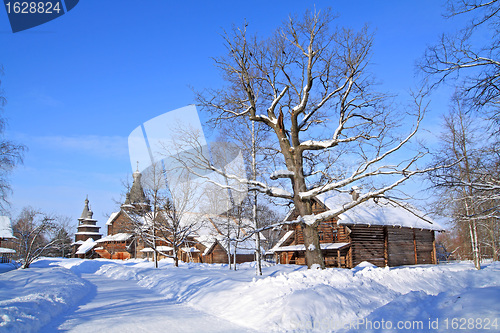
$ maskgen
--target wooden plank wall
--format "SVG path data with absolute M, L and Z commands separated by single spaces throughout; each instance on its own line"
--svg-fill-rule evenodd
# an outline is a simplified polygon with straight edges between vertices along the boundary
M 393 266 L 408 265 L 415 264 L 414 239 L 413 229 L 406 228 L 392 227 L 387 227 L 388 247 L 388 265 Z
M 434 236 L 433 231 L 425 230 L 414 230 L 415 234 L 416 245 L 417 251 L 417 264 L 430 264 L 435 263 L 433 259 L 433 246 Z
M 119 233 L 130 233 L 134 228 L 133 229 L 133 224 L 127 215 L 122 212 L 120 212 L 120 214 L 115 220 L 112 225 L 108 225 L 108 235 L 113 235 Z
M 217 243 L 211 253 L 211 263 L 223 263 L 227 264 L 228 262 L 228 257 L 226 252 L 222 247 L 221 245 Z
M 385 267 L 384 246 L 385 246 L 384 233 L 384 227 L 380 226 L 352 226 L 350 235 L 351 241 L 352 267 L 353 267 L 364 261 L 368 261 L 371 263 L 380 267 Z
M 320 243 L 329 243 L 344 242 L 348 243 L 350 241 L 348 232 L 345 226 L 338 226 L 336 221 L 329 221 L 321 222 L 318 227 L 318 232 L 322 234 L 322 236 L 320 239 Z M 303 233 L 301 226 L 296 223 L 295 228 L 294 241 L 291 243 L 295 245 L 304 244 Z M 285 244 L 281 245 L 285 247 Z

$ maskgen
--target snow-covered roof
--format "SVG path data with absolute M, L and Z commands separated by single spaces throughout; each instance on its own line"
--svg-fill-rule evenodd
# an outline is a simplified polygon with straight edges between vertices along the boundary
M 173 250 L 173 247 L 165 246 L 157 246 L 156 249 L 161 252 L 167 252 Z M 149 253 L 154 252 L 154 249 L 150 247 L 147 247 L 143 249 L 138 252 Z
M 78 245 L 80 245 L 84 243 L 84 241 L 80 240 L 77 241 L 72 243 L 71 246 Z
M 0 216 L 0 238 L 15 238 L 13 234 L 10 218 L 7 216 Z
M 272 246 L 274 247 L 267 252 L 272 253 L 274 253 L 275 250 L 281 247 L 281 246 L 290 236 L 294 234 L 294 230 L 288 230 L 275 245 L 276 246 Z
M 88 238 L 83 244 L 79 246 L 78 251 L 77 249 L 76 254 L 85 254 L 97 245 L 97 244 L 92 238 Z
M 113 222 L 116 217 L 118 216 L 119 212 L 113 212 L 110 216 L 106 223 L 106 225 L 112 225 Z
M 400 204 L 411 210 L 412 212 L 383 198 L 379 198 L 377 203 L 372 199 L 358 205 L 339 215 L 338 225 L 364 225 L 387 226 L 392 226 L 441 231 L 445 230 L 441 226 L 427 217 L 425 217 L 429 222 L 418 216 L 424 216 L 423 213 L 405 203 Z M 319 194 L 316 198 L 326 205 L 328 209 L 337 209 L 343 205 L 352 202 L 352 196 L 346 193 L 330 192 Z
M 79 224 L 78 227 L 88 227 L 97 228 L 101 228 L 95 224 Z
M 190 253 L 200 252 L 200 250 L 194 247 L 182 247 L 181 249 L 183 252 Z
M 163 252 L 167 252 L 173 250 L 173 247 L 167 246 L 157 246 L 157 248 L 156 246 L 157 250 Z
M 0 247 L 0 254 L 12 253 L 16 253 L 16 251 L 12 249 Z
M 98 240 L 96 241 L 99 243 L 103 242 L 118 241 L 126 241 L 132 237 L 134 235 L 127 233 L 116 233 L 118 234 L 110 235 L 109 235 Z
M 85 231 L 83 232 L 79 232 L 75 233 L 75 235 L 79 234 L 80 235 L 102 235 L 98 232 L 93 232 Z
M 320 246 L 322 250 L 337 250 L 345 247 L 351 244 L 349 243 L 321 243 Z M 275 248 L 273 248 L 274 252 L 289 251 L 305 251 L 305 245 L 301 244 L 297 245 L 293 245 Z

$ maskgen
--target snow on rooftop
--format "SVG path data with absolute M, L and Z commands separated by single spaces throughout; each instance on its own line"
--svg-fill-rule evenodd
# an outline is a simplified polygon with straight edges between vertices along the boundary
M 10 218 L 7 216 L 0 216 L 0 238 L 15 238 L 13 234 Z
M 138 252 L 145 253 L 150 253 L 155 251 L 152 249 L 153 248 L 147 247 L 142 249 Z
M 120 212 L 113 212 L 110 216 L 106 223 L 106 225 L 112 225 L 113 222 L 116 217 L 119 213 Z
M 281 239 L 277 242 L 273 248 L 268 251 L 270 253 L 274 253 L 275 250 L 281 247 L 282 244 L 293 234 L 294 234 L 294 230 L 288 230 Z
M 190 253 L 200 252 L 200 250 L 194 247 L 182 247 L 181 249 L 183 252 Z
M 173 249 L 173 247 L 167 246 L 158 246 L 156 247 L 158 251 L 166 252 L 174 250 Z
M 95 224 L 79 224 L 78 227 L 86 227 L 101 228 Z
M 286 251 L 305 251 L 305 247 L 302 243 L 298 245 L 293 245 L 275 248 L 273 248 L 274 253 L 275 252 Z M 335 250 L 340 249 L 350 244 L 351 243 L 321 243 L 320 246 L 322 250 Z
M 356 206 L 339 216 L 338 225 L 365 225 L 392 226 L 441 231 L 445 230 L 441 226 L 427 217 L 424 217 L 431 222 L 426 221 L 420 217 L 425 215 L 413 207 L 408 207 L 416 214 L 413 214 L 407 210 L 383 198 L 379 198 L 378 203 L 371 199 Z M 351 195 L 345 193 L 331 192 L 326 192 L 315 197 L 322 202 L 330 209 L 337 209 L 343 205 L 353 201 Z
M 91 238 L 89 238 L 81 245 L 80 246 L 76 252 L 76 254 L 85 254 L 88 252 L 98 244 Z
M 16 251 L 12 249 L 0 247 L 0 254 L 15 253 L 16 253 Z
M 99 243 L 103 242 L 118 241 L 126 241 L 132 237 L 134 235 L 127 233 L 117 233 L 119 234 L 109 235 L 96 241 Z

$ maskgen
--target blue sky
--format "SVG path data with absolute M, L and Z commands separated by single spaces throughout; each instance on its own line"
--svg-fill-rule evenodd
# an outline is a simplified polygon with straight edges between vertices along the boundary
M 251 31 L 265 37 L 291 14 L 301 14 L 307 9 L 331 7 L 339 15 L 338 24 L 353 28 L 360 28 L 367 24 L 376 32 L 372 60 L 372 69 L 386 91 L 403 95 L 419 81 L 415 76 L 415 64 L 427 46 L 435 42 L 441 33 L 456 30 L 461 21 L 443 19 L 443 2 L 433 0 L 405 1 L 289 1 L 177 1 L 83 0 L 70 12 L 39 27 L 12 34 L 5 9 L 0 8 L 0 62 L 6 74 L 1 78 L 4 94 L 8 101 L 3 114 L 8 120 L 7 137 L 28 146 L 24 164 L 16 169 L 11 178 L 14 194 L 10 197 L 14 217 L 24 205 L 71 217 L 75 223 L 81 212 L 87 193 L 98 224 L 104 226 L 106 216 L 118 207 L 112 199 L 119 199 L 123 188 L 122 181 L 132 172 L 128 155 L 127 138 L 131 131 L 142 123 L 165 112 L 194 103 L 194 95 L 189 87 L 200 89 L 220 86 L 222 82 L 211 58 L 221 55 L 225 52 L 220 33 L 247 20 Z M 431 131 L 435 131 L 439 116 L 448 106 L 448 91 L 443 90 L 434 94 L 426 125 Z

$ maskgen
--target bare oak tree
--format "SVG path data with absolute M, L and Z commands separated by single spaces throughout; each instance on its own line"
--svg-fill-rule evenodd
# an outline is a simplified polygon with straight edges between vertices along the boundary
M 248 185 L 250 190 L 256 190 L 271 196 L 292 201 L 300 216 L 298 220 L 303 230 L 307 265 L 325 267 L 320 247 L 317 229 L 320 222 L 337 217 L 344 212 L 370 199 L 381 196 L 414 175 L 428 171 L 418 169 L 415 163 L 425 152 L 415 152 L 411 155 L 398 154 L 416 133 L 426 107 L 421 96 L 414 96 L 413 122 L 405 123 L 409 133 L 402 134 L 398 127 L 406 110 L 392 109 L 386 95 L 374 91 L 374 81 L 368 70 L 373 37 L 366 28 L 358 32 L 344 28 L 332 28 L 334 17 L 328 12 L 307 12 L 301 19 L 291 18 L 266 40 L 249 35 L 246 25 L 223 35 L 228 55 L 214 59 L 227 84 L 224 88 L 208 90 L 198 95 L 199 104 L 220 120 L 244 118 L 267 126 L 274 137 L 274 144 L 268 148 L 274 150 L 276 169 L 271 176 L 280 186 L 272 186 L 267 182 L 249 179 L 237 179 Z M 316 195 L 329 191 L 349 191 L 351 186 L 363 184 L 369 191 L 360 195 L 354 200 L 327 212 L 315 214 L 311 208 Z M 224 174 L 231 179 L 236 179 L 233 175 Z M 214 172 L 218 168 L 209 166 Z

